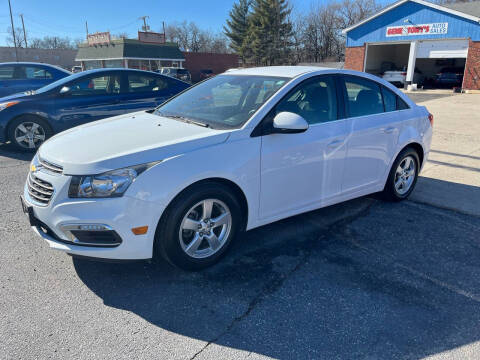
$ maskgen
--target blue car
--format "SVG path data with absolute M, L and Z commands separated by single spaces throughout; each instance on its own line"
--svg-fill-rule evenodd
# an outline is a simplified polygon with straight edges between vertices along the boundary
M 35 90 L 53 82 L 71 75 L 71 73 L 61 68 L 51 65 L 39 63 L 27 62 L 8 63 L 0 63 L 0 97 L 30 90 Z
M 17 149 L 34 151 L 48 138 L 54 134 L 79 125 L 109 117 L 135 111 L 152 109 L 191 85 L 179 80 L 152 72 L 128 69 L 96 69 L 75 74 L 52 83 L 37 90 L 0 98 L 0 142 L 10 141 Z

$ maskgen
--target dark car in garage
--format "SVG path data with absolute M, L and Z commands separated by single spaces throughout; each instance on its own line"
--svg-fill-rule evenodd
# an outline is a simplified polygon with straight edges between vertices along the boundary
M 71 73 L 59 67 L 47 64 L 30 62 L 8 62 L 0 64 L 0 97 L 30 90 L 34 90 L 71 75 Z
M 462 85 L 464 72 L 464 68 L 457 67 L 447 67 L 440 70 L 440 71 L 436 76 L 434 82 L 437 87 L 451 88 L 456 87 L 461 87 Z
M 174 78 L 151 72 L 129 69 L 96 69 L 75 74 L 36 90 L 0 98 L 0 142 L 10 141 L 17 149 L 34 151 L 49 137 L 58 132 L 86 123 L 109 117 L 136 111 L 152 109 L 191 85 Z

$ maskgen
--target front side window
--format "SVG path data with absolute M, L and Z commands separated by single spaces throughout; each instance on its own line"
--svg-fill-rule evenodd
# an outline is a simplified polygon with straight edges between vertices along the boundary
M 282 77 L 243 75 L 220 75 L 193 87 L 159 107 L 156 111 L 158 115 L 184 118 L 207 124 L 214 128 L 235 128 L 240 127 L 276 92 L 290 79 Z
M 70 89 L 69 94 L 73 96 L 83 96 L 106 95 L 120 94 L 120 75 L 104 75 L 102 76 L 91 76 L 85 77 L 74 82 L 69 85 Z
M 384 112 L 382 97 L 379 84 L 363 78 L 350 76 L 345 76 L 345 86 L 347 94 L 347 100 L 349 115 L 351 117 L 365 116 Z
M 294 88 L 275 108 L 275 115 L 281 112 L 290 112 L 295 113 L 301 116 L 310 124 L 315 124 L 337 120 L 337 100 L 335 82 L 333 76 L 321 76 L 316 78 L 308 80 Z
M 159 91 L 164 89 L 168 86 L 167 81 L 160 77 L 132 74 L 128 74 L 128 91 L 132 93 L 147 92 L 154 92 Z

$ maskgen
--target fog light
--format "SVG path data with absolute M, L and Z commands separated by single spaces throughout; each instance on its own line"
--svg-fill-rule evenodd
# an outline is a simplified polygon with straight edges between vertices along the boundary
M 134 228 L 131 229 L 133 233 L 133 234 L 137 235 L 141 235 L 146 234 L 148 230 L 148 226 L 143 226 Z

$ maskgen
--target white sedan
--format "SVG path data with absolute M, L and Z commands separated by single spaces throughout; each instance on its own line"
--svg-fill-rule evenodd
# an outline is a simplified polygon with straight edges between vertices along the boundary
M 389 83 L 377 77 L 360 72 L 312 67 L 266 67 L 231 70 L 192 87 L 153 110 L 127 114 L 83 125 L 58 134 L 44 143 L 32 161 L 22 200 L 23 209 L 28 215 L 32 228 L 53 248 L 77 256 L 116 259 L 145 259 L 160 256 L 182 269 L 197 270 L 212 265 L 223 255 L 237 234 L 284 218 L 376 192 L 382 192 L 387 199 L 397 201 L 407 198 L 414 188 L 419 171 L 427 159 L 432 135 L 433 119 L 424 106 L 418 106 Z

